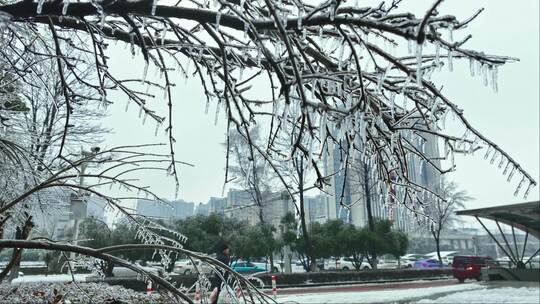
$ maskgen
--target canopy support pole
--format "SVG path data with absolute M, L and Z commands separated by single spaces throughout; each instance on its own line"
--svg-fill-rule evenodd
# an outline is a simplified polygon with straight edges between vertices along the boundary
M 495 222 L 503 238 L 508 249 L 510 253 L 514 259 L 516 266 L 518 261 L 517 259 L 513 252 L 511 247 L 505 235 L 502 230 L 498 221 L 499 220 L 495 220 Z M 517 256 L 517 251 L 516 254 Z
M 505 249 L 498 241 L 494 236 L 484 224 L 478 217 L 479 216 L 475 216 L 475 217 L 480 224 L 481 224 L 484 229 L 490 236 L 504 253 L 511 259 L 514 264 L 518 264 L 517 263 L 514 259 L 513 261 L 513 256 L 509 254 L 508 253 Z

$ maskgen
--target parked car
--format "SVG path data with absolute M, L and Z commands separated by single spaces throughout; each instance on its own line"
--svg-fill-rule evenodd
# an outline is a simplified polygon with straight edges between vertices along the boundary
M 401 257 L 400 260 L 400 267 L 403 268 L 410 268 L 414 267 L 414 263 L 423 257 L 425 255 L 420 254 L 416 254 L 412 253 L 414 254 L 407 254 Z
M 528 262 L 525 266 L 528 268 L 533 268 L 537 269 L 540 268 L 540 256 L 536 255 L 538 256 L 536 256 L 532 258 L 528 257 L 524 257 L 523 260 L 523 262 Z
M 284 261 L 280 260 L 274 260 L 274 267 L 272 272 L 283 272 L 284 265 Z M 271 266 L 269 261 L 267 264 L 267 269 L 270 270 Z
M 480 282 L 481 278 L 481 269 L 494 264 L 494 260 L 488 256 L 454 256 L 453 261 L 452 268 L 453 276 L 459 280 L 462 284 L 466 279 L 475 279 Z
M 140 274 L 139 273 L 129 268 L 125 267 L 123 267 L 115 266 L 112 272 L 114 277 L 136 277 Z M 163 268 L 162 267 L 150 266 L 138 266 L 140 267 L 145 271 L 152 274 L 159 276 L 163 276 L 165 272 Z
M 416 261 L 414 264 L 414 268 L 439 268 L 443 266 L 439 263 L 438 259 L 423 259 Z
M 397 259 L 394 258 L 389 256 L 384 256 L 380 258 L 379 258 L 377 262 L 377 269 L 394 269 L 398 268 L 398 263 Z
M 304 272 L 305 270 L 304 266 L 300 260 L 292 260 L 291 262 L 292 272 Z M 323 259 L 319 259 L 318 261 L 317 259 L 317 266 L 318 270 L 322 270 L 326 269 L 325 262 Z
M 267 262 L 251 262 L 254 264 L 258 267 L 263 269 L 266 271 L 270 271 L 271 267 L 271 265 L 269 261 Z M 280 272 L 281 267 L 278 261 L 274 261 L 274 265 L 272 273 L 273 272 Z
M 336 270 L 336 261 L 338 261 L 334 258 L 328 258 L 330 259 L 325 259 L 324 268 L 326 270 Z
M 232 269 L 239 273 L 247 273 L 264 272 L 266 271 L 265 267 L 260 267 L 255 264 L 251 262 L 239 261 L 231 263 L 231 267 Z
M 335 265 L 336 263 L 334 263 L 334 267 L 337 267 L 338 270 L 355 270 L 353 258 L 347 257 L 345 258 L 341 258 L 337 260 L 337 265 Z M 365 261 L 362 261 L 360 267 L 361 270 L 367 270 L 372 268 L 370 264 Z
M 324 270 L 325 268 L 325 263 L 324 259 L 320 259 L 316 260 L 316 262 L 318 270 Z
M 513 262 L 511 261 L 509 257 L 505 256 L 506 257 L 501 257 L 496 260 L 496 261 L 501 267 L 505 267 L 510 268 L 515 266 Z
M 443 262 L 444 265 L 452 266 L 454 257 L 460 254 L 458 253 L 460 252 L 453 252 L 455 253 L 450 253 L 441 258 Z
M 526 268 L 536 269 L 540 268 L 540 256 L 536 256 L 532 258 L 531 258 L 527 256 L 523 257 L 522 262 L 525 263 L 524 266 Z M 508 257 L 506 256 L 497 258 L 496 263 L 502 267 L 511 268 L 518 266 Z
M 195 264 L 190 260 L 188 259 L 189 260 L 184 260 L 178 261 L 176 262 L 174 267 L 173 272 L 181 274 L 188 275 L 194 274 L 198 272 L 202 272 L 203 273 L 208 274 L 212 272 L 212 268 L 207 264 L 203 263 L 199 260 L 194 260 Z
M 291 269 L 293 273 L 305 272 L 305 270 L 302 264 L 299 260 L 292 260 L 291 263 Z
M 459 251 L 440 251 L 440 255 L 443 265 L 447 265 L 451 266 L 453 258 L 455 255 L 459 255 Z M 434 259 L 438 260 L 438 256 L 436 251 L 427 254 L 422 258 L 425 259 Z

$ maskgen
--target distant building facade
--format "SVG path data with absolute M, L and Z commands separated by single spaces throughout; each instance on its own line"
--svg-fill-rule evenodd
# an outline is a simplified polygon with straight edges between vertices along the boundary
M 360 227 L 368 226 L 368 199 L 371 206 L 371 211 L 373 218 L 393 220 L 395 228 L 408 233 L 414 232 L 417 228 L 415 217 L 404 205 L 391 203 L 381 192 L 376 183 L 377 179 L 369 160 L 357 158 L 349 166 L 346 179 L 344 175 L 342 165 L 343 153 L 338 146 L 329 145 L 329 154 L 323 158 L 324 169 L 327 175 L 332 175 L 328 191 L 331 195 L 323 196 L 327 203 L 328 219 L 341 219 L 345 222 Z M 414 182 L 434 191 L 439 186 L 441 177 L 438 171 L 416 157 L 408 157 L 407 161 L 409 178 Z M 435 136 L 428 136 L 424 139 L 416 141 L 414 145 L 428 157 L 435 159 L 439 156 L 438 142 Z M 438 165 L 439 161 L 433 161 Z
M 151 218 L 158 219 L 168 220 L 181 219 L 189 217 L 194 215 L 195 204 L 191 202 L 187 202 L 183 200 L 169 201 L 165 201 L 163 202 L 145 199 L 138 199 L 136 203 L 136 208 L 137 214 L 146 216 Z
M 274 193 L 268 193 L 264 196 L 263 207 L 263 218 L 266 223 L 269 223 L 276 228 L 279 227 L 282 218 L 288 213 L 295 213 L 295 209 L 294 204 L 290 198 L 286 193 Z
M 457 251 L 463 254 L 470 254 L 472 255 L 480 253 L 478 241 L 481 236 L 479 233 L 480 231 L 476 229 L 449 229 L 443 231 L 440 238 L 440 251 Z M 409 234 L 409 252 L 423 254 L 436 251 L 436 244 L 430 232 L 425 229 Z
M 199 203 L 195 208 L 195 215 L 199 215 L 208 216 L 210 213 L 210 208 L 209 204 L 205 203 Z
M 103 199 L 94 195 L 93 195 L 88 198 L 86 203 L 87 205 L 87 210 L 86 217 L 91 217 L 99 220 L 103 222 L 107 222 L 106 211 L 107 202 Z
M 265 192 L 261 194 L 262 198 L 261 206 L 259 206 L 251 193 L 245 190 L 231 189 L 228 192 L 226 202 L 226 207 L 224 210 L 224 215 L 230 218 L 246 221 L 251 225 L 255 225 L 261 223 L 261 215 L 263 222 L 272 224 L 274 227 L 278 227 L 281 220 L 286 213 L 295 211 L 293 203 L 289 196 L 282 193 Z
M 327 221 L 330 217 L 329 210 L 329 204 L 330 202 L 325 195 L 320 195 L 313 197 L 304 197 L 304 209 L 306 216 L 306 224 L 315 223 L 313 222 L 323 223 Z
M 223 215 L 226 207 L 227 207 L 227 198 L 210 197 L 209 202 L 208 201 L 209 214 L 213 214 L 212 213 L 216 214 Z
M 259 209 L 255 202 L 254 198 L 248 191 L 235 189 L 229 189 L 226 199 L 226 206 L 224 210 L 224 216 L 231 218 L 237 219 L 241 221 L 246 221 L 250 224 L 253 225 L 259 222 Z

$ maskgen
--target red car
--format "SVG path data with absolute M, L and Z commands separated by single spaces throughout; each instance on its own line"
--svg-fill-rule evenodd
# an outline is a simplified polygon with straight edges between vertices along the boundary
M 453 276 L 459 280 L 459 282 L 463 283 L 465 279 L 475 279 L 480 282 L 481 278 L 481 269 L 488 266 L 493 264 L 493 258 L 486 256 L 454 256 L 452 266 Z

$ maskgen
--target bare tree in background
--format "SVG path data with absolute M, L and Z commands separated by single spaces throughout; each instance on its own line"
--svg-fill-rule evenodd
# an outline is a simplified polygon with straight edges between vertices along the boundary
M 460 108 L 443 94 L 440 86 L 430 81 L 430 76 L 446 65 L 451 72 L 456 61 L 468 60 L 472 73 L 497 90 L 497 74 L 501 66 L 517 59 L 491 55 L 465 48 L 471 37 L 465 29 L 483 10 L 472 13 L 470 18 L 459 20 L 453 16 L 439 14 L 438 7 L 442 1 L 438 0 L 421 16 L 399 11 L 399 0 L 368 7 L 332 0 L 314 3 L 267 0 L 191 1 L 166 4 L 155 1 L 108 1 L 56 2 L 39 1 L 2 1 L 0 5 L 0 40 L 6 46 L 0 49 L 0 65 L 3 73 L 24 86 L 34 84 L 33 68 L 37 62 L 48 61 L 53 63 L 61 84 L 60 88 L 65 105 L 64 124 L 56 159 L 48 167 L 51 177 L 71 162 L 65 147 L 72 128 L 71 115 L 79 100 L 96 95 L 102 104 L 109 104 L 112 90 L 123 94 L 128 105 L 138 105 L 143 124 L 148 118 L 156 122 L 156 131 L 164 124 L 170 150 L 167 169 L 179 187 L 173 128 L 183 126 L 173 123 L 174 97 L 171 90 L 179 77 L 198 77 L 206 97 L 206 105 L 216 107 L 215 117 L 226 116 L 227 134 L 233 128 L 251 143 L 250 154 L 259 154 L 291 194 L 294 190 L 284 177 L 279 165 L 298 163 L 312 167 L 316 186 L 324 189 L 328 178 L 319 168 L 319 161 L 328 151 L 329 144 L 339 146 L 346 155 L 340 168 L 346 176 L 348 159 L 359 157 L 370 161 L 379 188 L 395 189 L 393 199 L 415 213 L 424 214 L 425 207 L 444 201 L 444 197 L 410 179 L 407 169 L 408 157 L 422 160 L 442 173 L 454 170 L 454 153 L 468 154 L 482 147 L 486 151 L 484 157 L 502 169 L 510 182 L 518 174 L 517 196 L 523 188 L 525 197 L 537 183 L 515 160 L 471 125 Z M 141 77 L 120 78 L 110 66 L 109 44 L 116 41 L 126 42 L 133 56 L 140 55 L 145 61 Z M 444 157 L 453 163 L 447 169 L 433 162 L 414 146 L 423 134 L 431 134 L 444 143 Z M 21 248 L 41 248 L 78 250 L 96 257 L 117 261 L 114 256 L 67 245 L 9 241 L 0 241 L 0 247 Z M 0 135 L 0 157 L 13 159 L 14 146 L 5 128 Z M 256 124 L 267 125 L 264 144 L 254 144 L 250 139 L 249 129 Z M 23 190 L 23 194 L 2 202 L 0 216 L 36 191 Z M 453 116 L 463 128 L 453 133 L 445 129 L 445 121 Z M 192 301 L 185 294 L 157 278 L 153 278 L 184 301 Z M 276 146 L 276 139 L 282 137 L 293 138 L 287 146 Z M 96 67 L 90 75 L 77 69 L 81 65 Z M 159 80 L 147 78 L 149 68 L 158 72 Z M 159 114 L 157 103 L 164 99 L 167 111 Z M 77 48 L 85 56 L 71 56 L 70 48 Z M 8 116 L 3 105 L 0 109 L 0 122 Z M 32 185 L 42 185 L 42 177 Z M 230 181 L 226 170 L 225 181 Z
M 9 122 L 12 138 L 17 138 L 18 142 L 28 148 L 36 159 L 47 164 L 57 156 L 65 126 L 67 105 L 62 94 L 62 83 L 57 73 L 51 73 L 55 68 L 51 61 L 46 61 L 33 67 L 34 73 L 30 74 L 28 78 L 33 78 L 32 83 L 20 87 L 20 96 L 29 110 L 13 117 Z M 86 88 L 79 88 L 76 78 L 72 73 L 68 73 L 66 80 L 80 96 L 75 100 L 76 106 L 72 107 L 70 114 L 70 130 L 67 134 L 65 143 L 68 153 L 80 154 L 81 147 L 93 147 L 101 143 L 107 130 L 101 126 L 101 120 L 105 117 L 106 111 L 98 95 L 92 96 L 92 93 L 85 92 Z M 77 77 L 87 78 L 86 74 L 91 74 L 91 68 L 86 71 L 82 71 Z M 77 50 L 72 50 L 71 54 L 76 54 Z M 78 68 L 83 69 L 84 65 Z
M 32 72 L 28 74 L 26 84 L 22 85 L 18 82 L 12 82 L 10 92 L 16 92 L 17 102 L 24 104 L 24 109 L 20 109 L 4 120 L 4 124 L 9 127 L 5 138 L 16 142 L 22 148 L 29 153 L 28 157 L 35 160 L 36 171 L 44 171 L 58 156 L 58 149 L 64 133 L 67 105 L 63 98 L 61 81 L 57 73 L 50 73 L 55 70 L 53 61 L 36 62 L 31 68 Z M 84 79 L 91 74 L 92 67 L 86 68 L 82 65 L 78 65 L 78 70 L 81 74 L 66 73 L 66 80 L 79 95 L 72 101 L 78 105 L 70 109 L 70 131 L 66 135 L 65 143 L 66 152 L 80 154 L 83 146 L 94 146 L 102 141 L 102 135 L 108 131 L 100 126 L 101 120 L 105 115 L 105 109 L 99 106 L 99 99 L 86 93 L 84 87 L 78 88 L 77 76 Z M 28 213 L 24 218 L 24 222 L 16 228 L 24 233 L 17 234 L 27 239 L 31 234 L 35 235 L 33 227 L 37 217 L 44 219 L 51 218 L 56 221 L 52 215 L 61 211 L 65 211 L 64 206 L 70 203 L 72 193 L 56 189 L 52 191 L 41 191 L 34 195 L 32 203 L 26 204 Z M 4 270 L 12 269 L 9 280 L 15 279 L 18 273 L 22 248 L 13 252 L 13 265 Z M 37 233 L 41 235 L 48 234 L 52 237 L 52 232 L 44 233 L 47 228 L 38 224 Z M 71 48 L 70 56 L 77 56 L 79 51 L 75 48 Z M 24 178 L 18 182 L 11 178 L 12 184 L 21 183 L 26 187 Z M 3 79 L 5 84 L 9 84 L 9 79 Z
M 367 226 L 370 232 L 375 232 L 375 227 L 373 209 L 378 198 L 376 194 L 376 190 L 375 188 L 377 184 L 372 175 L 373 172 L 369 164 L 360 160 L 353 161 L 350 165 L 350 176 L 351 192 L 354 192 L 358 198 L 356 202 L 352 202 L 352 206 L 360 201 L 364 201 L 366 207 L 365 209 L 367 221 Z M 369 260 L 373 269 L 377 269 L 377 257 L 375 252 L 372 252 Z
M 236 132 L 236 130 L 230 130 L 226 145 L 228 149 L 226 152 L 227 158 L 231 157 L 232 161 L 228 167 L 232 180 L 243 189 L 248 192 L 251 197 L 253 204 L 248 204 L 237 208 L 243 208 L 256 209 L 259 221 L 263 226 L 267 221 L 267 215 L 265 215 L 265 210 L 269 210 L 271 205 L 275 200 L 272 193 L 274 180 L 275 176 L 272 171 L 267 169 L 267 162 L 259 154 L 252 151 L 254 145 L 260 145 L 261 141 L 259 128 L 255 127 L 249 131 L 250 136 L 246 138 Z M 273 232 L 269 229 L 262 230 L 266 235 L 266 239 L 273 238 Z M 273 253 L 269 255 L 270 261 L 270 269 L 274 269 L 274 262 Z M 270 228 L 267 224 L 265 227 Z
M 250 130 L 250 134 L 249 141 L 232 129 L 228 137 L 228 141 L 226 144 L 229 150 L 225 153 L 233 160 L 230 162 L 229 171 L 231 176 L 230 180 L 248 192 L 251 197 L 253 202 L 258 208 L 257 214 L 260 222 L 264 222 L 264 213 L 265 201 L 270 197 L 265 197 L 272 189 L 273 176 L 271 170 L 267 170 L 266 161 L 257 153 L 251 153 L 252 145 L 261 145 L 260 132 L 257 127 Z
M 439 263 L 443 263 L 440 253 L 440 239 L 442 231 L 451 227 L 457 219 L 454 213 L 456 210 L 465 208 L 464 204 L 472 199 L 464 190 L 459 190 L 458 186 L 454 181 L 449 181 L 445 178 L 443 178 L 437 190 L 439 194 L 444 200 L 437 200 L 427 208 L 427 212 L 426 213 L 431 221 L 428 221 L 428 226 L 435 242 L 437 255 Z

